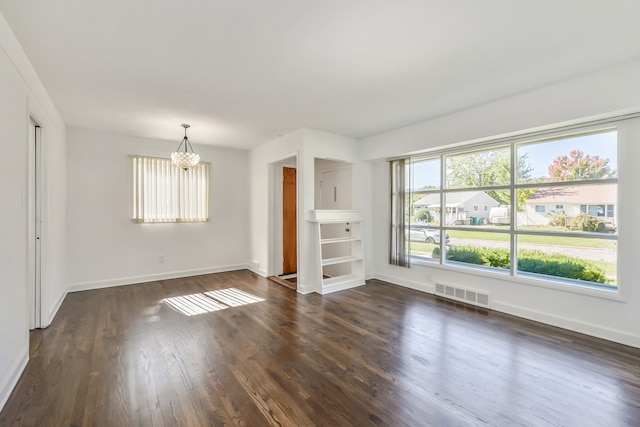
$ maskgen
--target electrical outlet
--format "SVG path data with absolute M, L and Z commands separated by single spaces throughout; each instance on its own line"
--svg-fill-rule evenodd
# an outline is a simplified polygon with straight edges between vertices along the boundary
M 158 257 L 159 263 L 164 263 L 165 259 L 164 255 L 159 255 L 159 259 Z

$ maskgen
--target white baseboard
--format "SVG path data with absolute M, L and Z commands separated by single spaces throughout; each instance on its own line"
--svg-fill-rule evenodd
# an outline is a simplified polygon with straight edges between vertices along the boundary
M 586 322 L 580 322 L 573 319 L 529 309 L 527 308 L 493 300 L 491 308 L 497 311 L 531 320 L 557 327 L 619 343 L 638 348 L 640 348 L 640 336 L 631 334 L 623 331 Z
M 301 287 L 299 284 L 296 290 L 297 290 L 298 293 L 305 295 L 309 294 L 314 292 L 315 291 L 306 287 Z
M 344 290 L 351 289 L 356 287 L 363 286 L 366 284 L 364 280 L 360 279 L 361 280 L 356 280 L 348 281 L 343 283 L 339 283 L 331 285 L 327 285 L 322 287 L 322 296 L 327 294 Z
M 6 378 L 0 384 L 0 412 L 6 403 L 17 383 L 29 360 L 29 348 L 28 345 L 21 353 L 10 370 Z
M 51 324 L 68 293 L 68 290 L 65 290 L 65 291 L 61 293 L 53 307 L 51 309 L 49 313 L 49 318 L 45 320 L 42 325 L 43 329 L 47 327 Z
M 602 326 L 565 317 L 542 312 L 511 304 L 498 301 L 494 299 L 491 303 L 491 309 L 500 312 L 557 327 L 607 340 L 634 347 L 640 348 L 640 336 L 615 329 Z M 392 284 L 428 293 L 435 294 L 435 285 L 432 283 L 421 283 L 398 278 L 382 274 L 375 274 L 375 278 Z
M 269 276 L 268 275 L 266 271 L 258 268 L 255 268 L 251 265 L 247 265 L 245 268 L 260 276 L 265 278 Z
M 142 283 L 155 281 L 186 277 L 215 273 L 240 270 L 249 268 L 249 264 L 238 264 L 232 265 L 178 271 L 155 274 L 126 277 L 91 282 L 71 284 L 67 289 L 67 292 L 74 292 L 111 287 Z

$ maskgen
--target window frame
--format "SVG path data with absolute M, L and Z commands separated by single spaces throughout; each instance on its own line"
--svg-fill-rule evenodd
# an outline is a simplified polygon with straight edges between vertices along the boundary
M 210 214 L 210 202 L 211 182 L 210 163 L 201 161 L 196 167 L 186 170 L 174 165 L 169 158 L 139 155 L 129 155 L 129 164 L 130 178 L 129 182 L 130 198 L 130 217 L 135 224 L 199 223 L 209 222 Z M 160 178 L 154 177 L 154 180 L 166 180 L 160 184 L 156 181 L 146 184 L 150 187 L 144 187 L 146 178 L 141 175 L 140 166 L 144 169 L 147 165 L 138 166 L 140 161 L 153 163 L 162 162 L 163 173 L 169 172 L 169 176 L 165 176 Z M 156 201 L 161 199 L 168 203 L 151 217 L 145 217 L 145 197 L 152 200 L 152 209 L 158 209 Z M 152 194 L 145 196 L 145 190 Z
M 618 189 L 616 203 L 619 207 L 620 199 L 620 170 L 623 162 L 620 162 L 621 140 L 624 134 L 626 118 L 603 120 L 601 124 L 583 124 L 551 129 L 538 133 L 530 133 L 501 139 L 489 140 L 477 143 L 459 144 L 452 148 L 438 149 L 407 157 L 409 163 L 439 158 L 441 171 L 440 189 L 427 191 L 430 193 L 440 193 L 441 203 L 445 197 L 445 193 L 468 191 L 507 190 L 511 191 L 511 201 L 517 200 L 516 196 L 519 189 L 576 185 L 591 185 L 615 183 Z M 615 178 L 592 179 L 580 181 L 555 181 L 539 183 L 517 183 L 517 145 L 532 144 L 593 134 L 605 133 L 611 131 L 617 132 L 616 148 L 617 160 L 617 174 Z M 430 267 L 452 271 L 465 272 L 496 278 L 503 280 L 599 297 L 622 302 L 626 291 L 622 284 L 620 262 L 622 257 L 618 249 L 616 255 L 616 279 L 615 286 L 610 286 L 547 275 L 536 275 L 517 271 L 517 262 L 511 262 L 510 272 L 489 270 L 472 264 L 446 263 L 442 259 L 412 258 L 411 265 Z M 446 185 L 446 156 L 462 154 L 502 147 L 508 145 L 511 151 L 511 183 L 505 186 L 471 187 L 448 189 Z M 517 209 L 511 209 L 510 224 L 507 231 L 490 229 L 482 230 L 493 233 L 509 233 L 511 260 L 518 260 L 514 255 L 517 248 L 515 242 L 518 236 L 529 235 L 560 236 L 590 238 L 619 241 L 619 233 L 610 234 L 582 232 L 578 231 L 546 232 L 518 229 L 516 223 Z M 444 225 L 442 221 L 444 215 L 440 211 L 440 225 L 431 228 L 440 230 L 441 235 L 453 229 Z M 471 227 L 457 226 L 453 230 L 471 230 Z M 604 218 L 608 218 L 609 207 L 607 203 Z M 614 204 L 610 206 L 616 215 L 617 210 Z M 442 254 L 444 244 L 440 242 L 440 249 Z M 619 217 L 616 224 L 622 223 Z M 586 205 L 588 214 L 590 205 Z M 580 212 L 584 206 L 579 206 Z
M 607 204 L 606 205 L 606 211 L 605 218 L 615 218 L 616 215 L 615 214 L 616 208 L 615 210 L 615 205 Z

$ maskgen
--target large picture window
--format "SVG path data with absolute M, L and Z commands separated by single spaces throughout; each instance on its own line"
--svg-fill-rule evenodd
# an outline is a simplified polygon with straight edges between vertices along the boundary
M 403 203 L 404 231 L 396 233 L 396 245 L 405 248 L 406 265 L 434 263 L 475 268 L 500 274 L 541 279 L 611 290 L 617 290 L 617 238 L 618 234 L 617 207 L 617 130 L 609 128 L 531 140 L 523 140 L 493 145 L 489 144 L 480 149 L 457 149 L 434 155 L 402 159 L 406 167 L 395 170 L 405 172 L 407 176 L 394 182 L 403 184 L 402 198 L 395 198 L 393 203 Z
M 195 167 L 185 170 L 174 165 L 170 159 L 135 156 L 131 156 L 132 184 L 132 219 L 136 222 L 152 223 L 163 222 L 201 222 L 208 221 L 209 211 L 209 164 L 202 162 Z

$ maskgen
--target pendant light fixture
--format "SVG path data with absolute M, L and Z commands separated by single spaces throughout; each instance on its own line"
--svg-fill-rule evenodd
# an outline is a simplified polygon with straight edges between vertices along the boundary
M 191 168 L 196 166 L 200 161 L 200 156 L 194 152 L 192 147 L 188 139 L 187 134 L 187 129 L 191 126 L 188 124 L 182 124 L 181 126 L 185 129 L 185 133 L 183 138 L 180 144 L 175 152 L 171 153 L 171 159 L 174 164 L 179 167 L 184 169 L 185 171 Z M 181 148 L 184 144 L 184 150 L 181 152 Z

